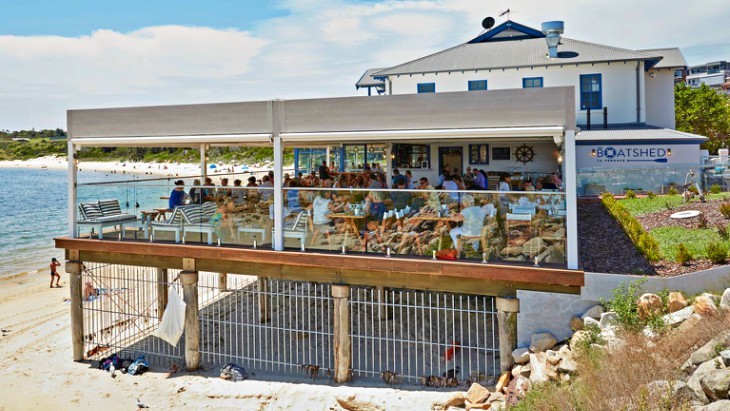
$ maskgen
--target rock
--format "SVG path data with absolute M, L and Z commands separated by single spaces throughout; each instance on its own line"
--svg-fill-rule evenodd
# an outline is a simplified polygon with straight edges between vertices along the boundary
M 525 242 L 522 246 L 522 254 L 531 257 L 531 258 L 541 253 L 547 249 L 545 242 L 541 237 L 535 237 Z
M 687 383 L 692 390 L 696 393 L 701 403 L 706 404 L 708 400 L 701 385 L 701 381 L 703 377 L 712 371 L 722 369 L 725 367 L 720 359 L 716 360 L 711 360 L 701 363 L 697 368 L 689 379 Z
M 688 306 L 684 308 L 677 311 L 672 312 L 663 316 L 662 319 L 665 325 L 670 326 L 675 326 L 685 321 L 691 317 L 694 312 L 694 306 Z
M 548 333 L 536 333 L 531 335 L 531 339 L 530 350 L 535 353 L 539 353 L 552 348 L 557 344 L 557 340 L 552 334 Z M 532 357 L 530 357 L 530 361 L 532 361 Z
M 513 359 L 516 364 L 525 364 L 530 361 L 529 360 L 529 350 L 525 348 L 516 348 L 512 353 Z
M 571 330 L 575 332 L 576 331 L 582 330 L 584 328 L 584 324 L 582 320 L 576 316 L 573 316 L 573 317 L 570 322 Z
M 725 309 L 730 309 L 730 287 L 723 292 L 720 303 L 720 308 Z
M 351 411 L 383 411 L 384 408 L 366 401 L 358 400 L 355 395 L 351 395 L 346 398 L 336 398 L 336 400 L 340 406 L 346 410 Z
M 561 362 L 561 357 L 558 353 L 558 352 L 552 350 L 548 350 L 545 352 L 546 356 L 546 362 L 551 365 L 556 365 Z
M 644 320 L 657 315 L 661 313 L 663 307 L 662 302 L 660 297 L 654 294 L 646 293 L 641 296 L 637 302 L 638 313 L 640 318 Z
M 699 398 L 693 389 L 688 386 L 688 384 L 681 380 L 677 380 L 671 382 L 672 394 L 672 399 L 677 403 L 693 402 L 694 401 L 700 402 Z
M 725 350 L 719 353 L 721 358 L 723 362 L 726 367 L 730 367 L 730 350 Z
M 517 377 L 513 380 L 512 380 L 505 391 L 506 397 L 506 402 L 510 404 L 515 404 L 517 399 L 521 399 L 524 398 L 532 387 L 532 383 L 529 378 L 521 377 Z
M 521 365 L 517 365 L 513 367 L 511 371 L 511 375 L 514 377 L 521 375 L 523 366 Z
M 705 362 L 709 361 L 716 357 L 716 348 L 715 348 L 718 344 L 722 344 L 722 339 L 716 337 L 711 340 L 701 347 L 695 351 L 690 355 L 689 360 L 693 365 L 698 365 Z
M 600 324 L 599 320 L 597 320 L 591 317 L 587 317 L 583 319 L 584 323 L 584 329 L 593 328 L 600 328 Z
M 715 304 L 713 296 L 709 294 L 703 294 L 695 298 L 694 303 L 694 311 L 702 315 L 711 315 L 717 311 L 717 307 Z
M 604 312 L 603 307 L 599 305 L 596 305 L 592 307 L 587 311 L 585 312 L 581 318 L 581 319 L 585 320 L 585 318 L 589 317 L 597 320 L 600 319 L 601 314 Z
M 578 366 L 576 362 L 572 358 L 568 356 L 564 356 L 561 361 L 558 367 L 559 372 L 572 374 L 576 373 Z
M 530 380 L 533 384 L 538 384 L 548 382 L 549 378 L 547 373 L 546 354 L 541 352 L 534 354 L 530 354 L 530 365 L 531 369 Z
M 730 400 L 721 400 L 708 405 L 693 408 L 694 411 L 725 411 L 730 410 Z
M 491 405 L 487 403 L 469 403 L 467 399 L 465 410 L 479 410 L 490 409 Z
M 510 379 L 511 374 L 509 373 L 503 373 L 498 380 L 498 381 L 495 387 L 495 392 L 499 392 L 503 390 L 504 388 L 508 386 Z
M 520 255 L 522 252 L 522 247 L 514 246 L 509 246 L 511 247 L 506 247 L 501 250 L 500 255 L 515 256 Z
M 466 394 L 466 399 L 473 404 L 479 404 L 484 402 L 489 397 L 490 393 L 485 387 L 477 383 L 472 383 L 472 384 Z
M 668 299 L 668 308 L 669 314 L 683 309 L 689 305 L 681 292 L 670 292 Z
M 586 346 L 590 344 L 593 338 L 591 332 L 582 330 L 584 331 L 578 331 L 574 333 L 570 341 L 570 348 L 574 351 L 582 349 Z
M 444 407 L 464 407 L 466 398 L 466 394 L 460 391 L 454 393 L 451 397 L 441 404 Z
M 521 371 L 521 376 L 528 378 L 530 377 L 531 371 L 532 370 L 529 364 L 525 364 L 527 365 L 523 365 Z
M 493 394 L 492 392 L 487 402 L 491 404 L 498 401 L 503 402 L 506 400 L 506 396 L 501 392 L 494 392 Z
M 606 312 L 602 314 L 601 315 L 599 323 L 600 328 L 603 329 L 611 325 L 615 324 L 618 320 L 618 316 L 616 312 Z
M 720 369 L 716 370 L 711 370 L 701 377 L 700 384 L 705 395 L 712 401 L 716 401 L 722 399 L 728 399 L 728 394 L 730 390 L 730 369 Z

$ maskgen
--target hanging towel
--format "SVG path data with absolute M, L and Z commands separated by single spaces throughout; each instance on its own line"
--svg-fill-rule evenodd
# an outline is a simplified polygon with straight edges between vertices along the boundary
M 173 287 L 168 287 L 168 302 L 166 308 L 159 326 L 153 335 L 162 339 L 172 345 L 176 346 L 184 330 L 186 304 L 180 295 L 175 291 Z

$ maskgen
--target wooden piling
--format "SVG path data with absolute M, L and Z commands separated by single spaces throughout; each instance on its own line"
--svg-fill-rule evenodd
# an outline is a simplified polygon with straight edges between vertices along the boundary
M 186 304 L 185 315 L 185 362 L 187 371 L 194 371 L 198 369 L 200 364 L 200 354 L 199 350 L 200 338 L 200 330 L 198 308 L 198 271 L 181 271 L 179 275 L 183 288 L 183 298 Z
M 228 290 L 227 285 L 227 280 L 228 276 L 227 273 L 222 272 L 218 274 L 218 285 L 219 291 L 223 292 Z
M 168 299 L 168 295 L 167 291 L 168 285 L 168 270 L 165 268 L 157 268 L 156 272 L 157 294 L 157 311 L 158 319 L 161 320 L 167 305 Z
M 334 372 L 334 381 L 337 383 L 344 383 L 350 381 L 352 377 L 351 369 L 352 365 L 352 349 L 350 331 L 350 309 L 349 305 L 350 291 L 350 287 L 346 285 L 332 285 L 331 292 L 334 301 L 333 312 L 334 319 L 333 330 Z
M 500 359 L 500 369 L 502 373 L 510 372 L 513 364 L 512 352 L 517 348 L 517 315 L 519 311 L 519 300 L 512 298 L 506 298 L 496 297 L 498 330 Z
M 259 319 L 260 323 L 266 323 L 270 321 L 270 313 L 269 309 L 270 303 L 269 286 L 268 277 L 257 277 L 257 283 L 259 294 Z
M 65 270 L 69 278 L 69 284 L 71 305 L 70 309 L 71 319 L 72 345 L 72 349 L 73 361 L 82 361 L 84 358 L 84 337 L 83 314 L 83 289 L 81 268 L 82 264 L 77 261 L 66 261 Z

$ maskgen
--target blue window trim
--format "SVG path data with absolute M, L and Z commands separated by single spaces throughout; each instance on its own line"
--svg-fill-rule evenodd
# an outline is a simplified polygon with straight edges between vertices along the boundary
M 468 82 L 468 90 L 471 91 L 477 91 L 488 90 L 488 80 L 471 80 L 469 81 Z
M 580 75 L 579 84 L 579 92 L 580 110 L 585 111 L 588 107 L 584 104 L 583 95 L 584 94 L 583 85 L 584 84 L 583 79 L 586 78 L 596 77 L 598 81 L 599 89 L 597 92 L 589 91 L 587 92 L 593 93 L 597 93 L 598 95 L 597 101 L 593 101 L 591 98 L 591 110 L 601 109 L 603 107 L 602 102 L 602 75 L 599 73 L 595 73 L 593 74 L 584 74 Z
M 418 83 L 417 86 L 417 93 L 435 93 L 435 83 Z
M 522 87 L 525 88 L 542 88 L 544 84 L 544 82 L 543 77 L 528 77 L 522 79 Z M 536 80 L 539 80 L 539 86 L 534 85 Z M 528 86 L 528 82 L 532 82 L 532 85 Z

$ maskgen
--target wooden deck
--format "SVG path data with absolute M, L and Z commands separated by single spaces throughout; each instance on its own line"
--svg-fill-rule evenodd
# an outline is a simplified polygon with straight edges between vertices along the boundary
M 183 269 L 183 259 L 195 259 L 195 269 L 203 271 L 263 276 L 296 281 L 310 281 L 343 284 L 428 290 L 497 296 L 511 296 L 519 289 L 574 294 L 578 294 L 584 283 L 583 271 L 545 266 L 535 267 L 527 265 L 448 261 L 413 258 L 373 256 L 361 254 L 347 254 L 289 251 L 277 251 L 258 249 L 176 244 L 61 237 L 55 239 L 55 247 L 66 249 L 66 258 L 77 253 L 80 261 L 89 261 L 177 269 Z

